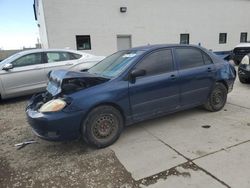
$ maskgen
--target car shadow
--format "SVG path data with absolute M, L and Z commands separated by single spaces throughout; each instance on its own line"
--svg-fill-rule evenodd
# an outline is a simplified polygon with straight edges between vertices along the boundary
M 140 128 L 145 129 L 150 128 L 153 126 L 162 126 L 163 124 L 166 125 L 173 120 L 176 119 L 176 120 L 182 118 L 191 117 L 189 118 L 193 117 L 194 114 L 211 113 L 203 108 L 204 107 L 198 107 L 190 109 L 180 111 L 169 114 L 164 115 L 154 118 L 146 120 L 144 120 L 135 124 L 129 126 L 124 129 L 130 131 L 134 130 L 132 129 Z M 126 131 L 125 132 L 126 135 Z
M 0 105 L 6 105 L 20 102 L 27 101 L 33 96 L 31 95 L 27 95 L 25 96 L 19 97 L 7 99 L 4 99 L 0 100 Z

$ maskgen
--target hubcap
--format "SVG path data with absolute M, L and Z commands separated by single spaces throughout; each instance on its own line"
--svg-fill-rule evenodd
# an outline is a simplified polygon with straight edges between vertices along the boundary
M 114 131 L 116 127 L 116 123 L 117 123 L 115 119 L 117 119 L 112 115 L 102 115 L 98 117 L 97 117 L 94 123 L 93 132 L 95 137 L 99 139 L 103 139 L 109 137 Z
M 212 101 L 214 105 L 222 105 L 224 100 L 224 96 L 222 92 L 218 90 L 214 92 L 212 97 Z

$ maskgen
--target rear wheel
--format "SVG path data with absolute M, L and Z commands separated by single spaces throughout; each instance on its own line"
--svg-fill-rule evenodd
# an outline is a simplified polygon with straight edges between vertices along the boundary
M 111 106 L 108 106 L 104 105 L 106 106 L 101 106 L 97 107 L 90 112 L 85 120 L 82 125 L 82 133 L 83 137 L 86 142 L 99 148 L 102 148 L 110 145 L 114 143 L 119 137 L 122 131 L 123 127 L 123 118 L 120 112 L 115 108 Z
M 227 99 L 227 93 L 228 93 L 227 89 L 225 85 L 221 83 L 216 83 L 213 90 L 210 95 L 207 101 L 204 105 L 205 109 L 209 110 L 210 111 L 215 112 L 220 110 L 225 106 Z

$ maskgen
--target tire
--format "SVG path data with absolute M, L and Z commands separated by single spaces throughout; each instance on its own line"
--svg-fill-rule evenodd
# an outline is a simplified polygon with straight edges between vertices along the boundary
M 238 66 L 240 63 L 241 62 L 236 60 L 234 61 L 236 66 Z
M 120 112 L 115 108 L 111 106 L 107 106 L 105 105 L 106 106 L 101 106 L 97 107 L 90 112 L 87 116 L 85 120 L 82 125 L 82 135 L 84 140 L 88 143 L 98 148 L 103 148 L 108 146 L 114 143 L 119 137 L 123 129 L 124 123 L 123 118 Z
M 204 108 L 209 111 L 214 112 L 220 111 L 225 105 L 226 104 L 228 91 L 225 85 L 221 83 L 216 83 L 206 103 L 204 104 Z
M 243 78 L 239 76 L 239 78 L 240 82 L 244 84 L 247 83 L 247 79 Z

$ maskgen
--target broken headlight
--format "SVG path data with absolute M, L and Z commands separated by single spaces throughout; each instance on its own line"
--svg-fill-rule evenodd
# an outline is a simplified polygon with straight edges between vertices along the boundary
M 39 112 L 57 112 L 63 109 L 67 104 L 64 100 L 60 99 L 56 99 L 49 101 L 41 106 L 39 110 Z

